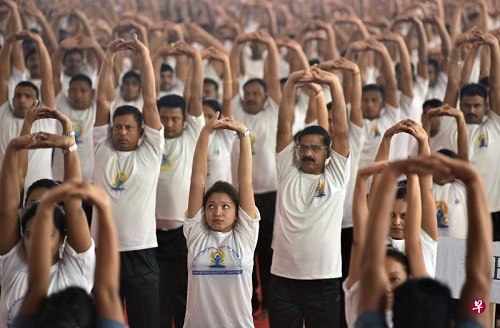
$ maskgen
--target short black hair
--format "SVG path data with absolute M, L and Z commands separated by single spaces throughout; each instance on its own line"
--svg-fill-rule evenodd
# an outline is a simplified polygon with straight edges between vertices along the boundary
M 486 87 L 484 85 L 477 83 L 471 83 L 464 85 L 460 90 L 460 100 L 462 100 L 462 97 L 467 96 L 479 96 L 484 99 L 485 103 L 487 100 L 487 95 L 488 95 Z
M 82 59 L 84 58 L 84 54 L 83 50 L 76 48 L 72 49 L 70 49 L 65 51 L 63 55 L 62 62 L 64 63 L 68 56 L 74 54 L 79 54 L 82 58 Z
M 74 82 L 81 81 L 85 82 L 92 90 L 92 80 L 87 75 L 80 73 L 75 75 L 71 78 L 69 85 L 73 84 Z
M 429 65 L 433 66 L 437 74 L 438 71 L 439 73 L 439 63 L 435 58 L 429 57 L 428 60 L 428 65 Z
M 122 105 L 124 106 L 119 106 L 115 111 L 113 115 L 113 121 L 118 117 L 128 115 L 133 115 L 140 129 L 143 125 L 143 116 L 139 109 L 133 106 L 127 105 Z
M 382 101 L 385 101 L 385 89 L 381 86 L 377 84 L 368 84 L 362 87 L 362 94 L 364 94 L 366 92 L 374 91 L 379 93 L 382 99 Z
M 491 87 L 490 86 L 490 81 L 489 76 L 486 76 L 482 78 L 477 82 L 480 84 L 486 87 L 487 88 Z
M 326 104 L 326 107 L 328 112 L 332 111 L 333 107 L 333 103 L 331 102 L 330 102 Z
M 401 200 L 406 201 L 407 199 L 407 187 L 405 186 L 398 186 L 396 189 L 396 194 L 395 199 L 397 200 Z
M 249 85 L 254 83 L 258 84 L 262 87 L 265 94 L 267 94 L 267 86 L 266 82 L 262 79 L 258 78 L 253 78 L 251 79 L 250 79 L 244 83 L 243 88 L 244 89 Z
M 218 112 L 220 113 L 222 112 L 222 108 L 220 104 L 217 100 L 211 99 L 207 99 L 203 100 L 203 105 L 210 107 L 214 112 Z
M 317 125 L 313 125 L 307 127 L 303 129 L 298 138 L 299 143 L 300 143 L 302 138 L 306 135 L 318 135 L 322 137 L 323 142 L 324 146 L 326 146 L 330 147 L 332 142 L 332 140 L 330 134 L 322 127 Z
M 393 323 L 395 328 L 403 327 L 408 328 L 420 327 L 447 328 L 451 326 L 453 310 L 450 288 L 445 285 L 431 278 L 418 278 L 416 279 L 408 279 L 394 290 L 393 315 Z
M 184 98 L 178 95 L 172 94 L 164 96 L 157 100 L 157 106 L 159 111 L 163 108 L 180 108 L 184 118 L 186 117 L 186 102 Z
M 26 193 L 26 196 L 24 204 L 26 206 L 28 198 L 34 190 L 41 188 L 46 189 L 51 189 L 58 186 L 60 184 L 59 183 L 51 179 L 44 178 L 36 181 L 31 184 L 28 189 Z
M 60 205 L 55 205 L 54 208 L 53 217 L 54 225 L 59 231 L 61 236 L 61 240 L 63 240 L 66 233 L 66 220 L 65 213 L 63 209 Z M 27 206 L 21 218 L 21 234 L 24 234 L 28 223 L 34 218 L 40 201 L 36 201 Z
M 313 58 L 309 60 L 309 65 L 311 66 L 315 65 L 320 64 L 320 59 L 318 58 Z
M 130 70 L 123 75 L 122 80 L 122 84 L 123 84 L 125 80 L 130 78 L 136 80 L 140 85 L 141 79 L 141 78 L 140 74 L 135 71 L 131 70 Z
M 37 86 L 33 83 L 29 81 L 22 81 L 18 83 L 15 88 L 16 89 L 19 87 L 28 87 L 32 88 L 35 92 L 35 95 L 36 99 L 39 99 L 39 90 Z
M 34 55 L 37 55 L 37 49 L 35 48 L 33 49 L 32 49 L 25 53 L 24 58 L 24 62 L 26 63 L 29 58 Z
M 409 268 L 409 263 L 406 255 L 402 252 L 392 246 L 389 245 L 386 250 L 386 257 L 394 260 L 402 265 L 404 269 L 406 274 L 409 276 L 410 275 Z
M 162 72 L 169 71 L 173 73 L 174 71 L 174 70 L 171 65 L 170 65 L 166 63 L 162 63 L 161 65 L 160 72 Z
M 214 86 L 216 92 L 220 91 L 219 90 L 219 85 L 214 79 L 210 78 L 204 78 L 203 80 L 203 84 L 210 84 Z
M 441 100 L 437 99 L 433 98 L 435 99 L 431 99 L 427 100 L 424 102 L 422 107 L 425 113 L 425 108 L 430 107 L 431 109 L 434 108 L 442 107 L 443 103 Z

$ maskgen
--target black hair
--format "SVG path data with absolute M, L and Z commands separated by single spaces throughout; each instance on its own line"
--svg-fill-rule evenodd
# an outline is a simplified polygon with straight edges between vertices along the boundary
M 398 186 L 396 189 L 396 194 L 395 199 L 397 200 L 401 200 L 406 201 L 407 199 L 407 186 L 405 185 L 403 186 Z
M 131 70 L 130 70 L 123 75 L 122 80 L 122 84 L 123 84 L 125 80 L 130 78 L 136 80 L 140 85 L 141 79 L 141 78 L 140 74 L 135 71 Z
M 174 70 L 171 65 L 170 65 L 166 63 L 162 63 L 161 65 L 160 72 L 162 72 L 169 71 L 173 73 L 174 71 Z
M 460 90 L 460 99 L 461 101 L 464 96 L 479 96 L 484 99 L 485 103 L 487 100 L 487 95 L 488 95 L 486 87 L 484 85 L 477 83 L 471 83 L 464 85 Z
M 415 67 L 413 63 L 410 63 L 411 67 L 412 78 L 413 77 L 414 79 L 415 73 Z M 399 70 L 400 68 L 400 64 L 399 62 L 395 64 L 395 71 Z
M 92 80 L 87 75 L 80 73 L 75 75 L 71 78 L 69 85 L 73 84 L 74 82 L 81 81 L 85 82 L 92 90 Z
M 34 48 L 25 53 L 24 58 L 24 62 L 26 63 L 29 57 L 34 56 L 32 55 L 37 55 L 37 50 L 38 49 Z
M 300 140 L 300 135 L 301 137 L 302 130 L 298 131 L 293 137 L 293 141 L 294 139 L 295 144 L 299 144 Z
M 26 206 L 29 197 L 34 190 L 41 188 L 47 189 L 51 189 L 58 186 L 60 184 L 52 179 L 48 179 L 44 178 L 45 179 L 40 179 L 31 184 L 28 189 L 26 193 L 26 196 L 24 205 Z
M 238 214 L 239 202 L 239 197 L 238 192 L 235 187 L 231 184 L 227 182 L 220 180 L 216 182 L 205 192 L 203 199 L 203 208 L 204 210 L 209 197 L 214 193 L 224 193 L 228 195 L 231 199 L 235 205 L 236 215 Z
M 320 62 L 319 58 L 314 58 L 309 60 L 309 65 L 311 66 L 315 65 L 320 64 Z
M 442 149 L 438 150 L 438 154 L 439 153 L 446 156 L 451 158 L 453 159 L 457 159 L 458 157 L 458 155 L 453 151 L 449 149 Z
M 61 236 L 61 240 L 63 240 L 66 233 L 66 219 L 65 214 L 63 208 L 59 205 L 55 205 L 54 208 L 53 218 L 54 224 Z M 25 210 L 21 218 L 21 233 L 24 234 L 28 223 L 33 219 L 36 213 L 39 203 L 38 201 L 31 203 Z
M 211 99 L 205 99 L 202 104 L 211 108 L 214 112 L 218 112 L 220 113 L 222 112 L 222 108 L 220 104 L 217 100 Z
M 427 100 L 424 102 L 422 107 L 425 112 L 425 108 L 429 107 L 432 108 L 430 109 L 439 107 L 443 105 L 443 103 L 441 100 L 437 99 L 433 98 L 435 99 L 431 99 Z
M 134 116 L 139 128 L 142 128 L 143 124 L 143 116 L 141 112 L 136 107 L 128 105 L 122 105 L 124 106 L 119 106 L 115 111 L 113 115 L 113 121 L 115 120 L 114 119 L 121 116 L 130 115 L 130 114 Z
M 39 90 L 37 86 L 31 82 L 29 81 L 22 81 L 18 83 L 15 88 L 16 89 L 19 87 L 28 87 L 32 88 L 35 92 L 35 95 L 36 99 L 39 99 Z
M 286 83 L 288 79 L 288 77 L 281 77 L 279 81 L 280 85 L 282 85 Z
M 490 86 L 490 81 L 489 76 L 486 76 L 482 78 L 477 82 L 487 88 L 491 87 Z
M 326 107 L 328 112 L 332 111 L 333 107 L 333 106 L 332 102 L 330 102 L 326 104 Z
M 309 126 L 303 129 L 299 136 L 299 143 L 300 143 L 303 136 L 308 135 L 318 135 L 322 137 L 324 146 L 326 146 L 330 147 L 332 140 L 330 134 L 323 127 L 316 125 L 312 125 L 314 126 Z
M 410 275 L 409 268 L 409 263 L 407 257 L 404 253 L 393 247 L 389 245 L 386 250 L 386 257 L 392 259 L 397 262 L 401 264 L 404 270 L 408 277 Z
M 85 290 L 79 287 L 72 286 L 46 297 L 42 303 L 38 319 L 38 323 L 37 327 L 44 328 L 56 328 L 71 327 L 90 328 L 95 327 L 97 319 L 95 303 L 92 296 L 88 294 Z
M 64 63 L 68 56 L 72 55 L 73 54 L 79 54 L 82 58 L 83 60 L 84 56 L 84 52 L 80 49 L 76 48 L 72 49 L 70 49 L 65 51 L 63 55 L 62 62 Z
M 163 108 L 180 108 L 183 116 L 185 119 L 186 115 L 186 102 L 184 98 L 180 96 L 174 94 L 170 94 L 162 97 L 158 100 L 157 101 L 157 107 L 159 111 Z
M 262 79 L 258 78 L 252 78 L 245 82 L 243 86 L 243 89 L 245 89 L 248 85 L 256 83 L 260 85 L 262 88 L 265 94 L 267 94 L 267 86 L 266 82 Z
M 379 93 L 382 99 L 382 101 L 385 101 L 385 91 L 383 87 L 377 84 L 368 84 L 362 87 L 362 94 L 366 93 L 364 92 L 374 91 Z
M 210 84 L 214 86 L 216 92 L 220 91 L 219 90 L 219 85 L 214 79 L 208 78 L 204 78 L 203 80 L 203 84 Z
M 419 278 L 417 279 L 408 279 L 394 290 L 393 323 L 395 328 L 403 327 L 407 328 L 420 327 L 447 328 L 451 326 L 452 316 L 453 310 L 450 289 L 445 285 L 431 278 Z

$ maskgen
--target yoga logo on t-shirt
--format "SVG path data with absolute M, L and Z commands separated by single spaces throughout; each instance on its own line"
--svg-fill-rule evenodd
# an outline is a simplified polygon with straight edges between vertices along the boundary
M 82 144 L 82 142 L 81 137 L 84 132 L 84 127 L 82 123 L 78 122 L 73 122 L 73 129 L 75 133 L 75 140 L 76 144 Z
M 227 245 L 226 246 L 214 247 L 208 247 L 197 253 L 193 260 L 192 267 L 192 275 L 239 275 L 243 273 L 242 266 L 242 261 L 238 252 Z
M 324 182 L 320 180 L 317 185 L 315 190 L 315 194 L 314 198 L 322 198 L 326 196 L 324 185 Z
M 372 129 L 372 134 L 374 138 L 377 138 L 381 136 L 380 130 L 378 126 L 378 124 L 375 124 Z
M 252 155 L 255 155 L 256 154 L 254 145 L 255 147 L 256 138 L 255 134 L 251 132 L 249 135 L 250 140 L 251 144 L 251 147 Z
M 443 201 L 436 201 L 436 213 L 438 224 L 438 228 L 449 228 L 448 215 L 448 205 Z
M 161 171 L 168 171 L 172 166 L 172 161 L 170 156 L 171 155 L 163 153 L 165 154 L 162 154 L 161 167 Z
M 128 179 L 128 177 L 126 173 L 124 172 L 120 172 L 115 175 L 114 181 L 111 187 L 111 189 L 115 190 L 116 191 L 122 191 L 126 190 L 125 185 L 125 183 Z
M 487 148 L 488 146 L 488 136 L 487 132 L 482 132 L 478 137 L 479 148 Z

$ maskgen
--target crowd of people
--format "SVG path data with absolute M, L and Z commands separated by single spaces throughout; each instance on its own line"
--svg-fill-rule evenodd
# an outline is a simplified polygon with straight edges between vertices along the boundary
M 474 0 L 463 3 L 449 0 L 244 0 L 165 0 L 0 0 L 0 327 L 125 327 L 125 313 L 129 327 L 254 327 L 254 317 L 268 318 L 271 327 L 487 327 L 493 323 L 490 306 L 492 241 L 500 241 L 500 19 L 499 0 Z M 452 300 L 449 286 L 434 279 L 440 237 L 466 239 L 465 282 L 458 302 Z

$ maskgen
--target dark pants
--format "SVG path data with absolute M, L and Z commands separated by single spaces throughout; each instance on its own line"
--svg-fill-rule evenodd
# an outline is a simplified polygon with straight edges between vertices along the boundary
M 494 213 L 490 213 L 492 221 L 493 235 L 493 241 L 500 241 L 500 212 L 492 212 Z
M 130 328 L 158 327 L 159 323 L 159 309 L 158 286 L 159 279 L 158 274 L 158 268 L 155 256 L 155 249 L 146 249 L 142 250 L 123 252 L 120 253 L 121 268 L 120 283 L 120 298 L 125 301 L 129 326 Z
M 346 279 L 348 275 L 350 265 L 351 253 L 353 238 L 353 228 L 343 228 L 341 231 L 341 245 L 342 267 L 342 277 L 341 282 L 343 283 Z M 345 294 L 342 288 L 340 288 L 340 311 L 339 315 L 340 323 L 340 327 L 347 328 L 347 324 L 345 316 Z
M 273 235 L 273 229 L 275 212 L 276 196 L 276 192 L 268 192 L 270 193 L 259 194 L 255 194 L 255 202 L 256 206 L 259 210 L 261 216 L 261 220 L 259 224 L 259 235 L 255 253 L 257 256 L 262 296 L 262 308 L 267 309 L 268 307 L 270 276 L 271 276 L 270 272 L 272 261 L 273 251 L 271 246 Z M 257 301 L 255 291 L 258 287 L 256 276 L 256 265 L 253 270 L 253 274 L 254 290 L 252 302 L 255 308 Z
M 306 280 L 295 280 L 271 275 L 269 307 L 269 320 L 271 328 L 301 328 L 305 325 L 306 328 L 335 328 L 339 327 L 339 300 L 340 278 L 334 279 Z
M 157 230 L 158 247 L 156 251 L 156 257 L 160 271 L 159 295 L 160 295 L 160 328 L 172 327 L 172 319 L 176 328 L 183 328 L 186 310 L 187 288 L 187 249 L 186 240 L 183 234 L 183 227 L 177 229 L 168 231 Z

